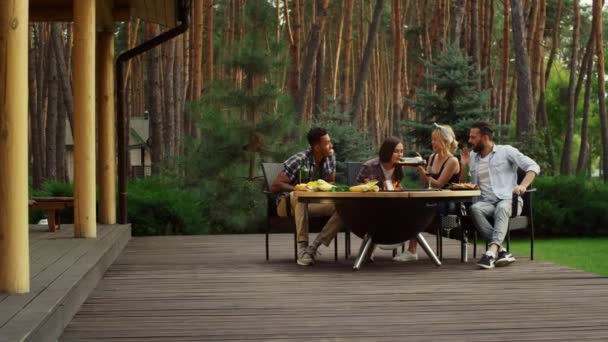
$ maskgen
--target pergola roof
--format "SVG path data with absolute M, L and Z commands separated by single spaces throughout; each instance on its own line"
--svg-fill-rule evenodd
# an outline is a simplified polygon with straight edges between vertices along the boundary
M 102 28 L 113 29 L 115 21 L 127 21 L 132 17 L 137 17 L 148 22 L 154 22 L 170 28 L 176 26 L 176 2 L 179 0 L 96 0 L 97 20 L 97 27 Z M 73 16 L 72 9 L 74 0 L 30 0 L 30 21 L 73 21 Z

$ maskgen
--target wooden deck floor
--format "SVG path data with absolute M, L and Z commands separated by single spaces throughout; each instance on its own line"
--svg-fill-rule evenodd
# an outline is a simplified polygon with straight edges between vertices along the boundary
M 356 273 L 351 268 L 353 260 L 333 262 L 333 251 L 324 247 L 322 260 L 313 267 L 298 267 L 292 260 L 291 235 L 273 235 L 271 239 L 271 261 L 264 261 L 263 235 L 239 236 L 196 236 L 133 238 L 60 337 L 61 341 L 111 340 L 116 341 L 247 341 L 251 340 L 354 341 L 608 341 L 608 278 L 521 257 L 510 267 L 491 270 L 478 270 L 472 261 L 461 265 L 457 246 L 453 241 L 446 248 L 447 261 L 438 269 L 426 257 L 414 263 L 398 263 L 390 261 L 390 251 L 379 251 L 374 264 L 366 265 Z M 353 249 L 358 248 L 359 240 L 354 238 Z M 428 237 L 429 243 L 434 244 L 434 237 Z
M 22 295 L 11 295 L 0 293 L 0 341 L 36 341 L 56 340 L 82 303 L 94 288 L 107 268 L 115 259 L 130 238 L 131 232 L 129 225 L 97 225 L 97 239 L 73 239 L 73 225 L 63 225 L 61 230 L 51 233 L 47 231 L 47 226 L 31 225 L 29 235 L 30 257 L 30 293 Z

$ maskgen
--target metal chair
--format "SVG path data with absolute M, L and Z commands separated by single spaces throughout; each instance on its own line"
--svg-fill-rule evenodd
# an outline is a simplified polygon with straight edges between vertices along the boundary
M 290 216 L 286 217 L 281 217 L 277 215 L 276 201 L 278 194 L 271 192 L 271 186 L 277 176 L 284 168 L 282 163 L 261 162 L 261 166 L 265 182 L 265 188 L 263 192 L 267 198 L 267 225 L 265 235 L 265 244 L 266 260 L 269 260 L 269 236 L 271 232 L 293 232 L 294 240 L 294 260 L 297 260 L 297 237 L 294 218 Z M 329 217 L 309 217 L 309 231 L 314 232 L 320 231 L 326 223 Z M 334 257 L 337 262 L 338 256 L 337 235 L 334 244 Z M 289 215 L 291 214 L 290 201 L 286 201 L 288 206 L 287 211 Z
M 533 210 L 532 199 L 536 189 L 529 186 L 523 196 L 523 204 L 522 211 L 519 216 L 517 213 L 518 199 L 519 195 L 513 193 L 512 202 L 512 214 L 509 220 L 506 238 L 506 249 L 510 252 L 510 233 L 514 230 L 522 230 L 530 227 L 530 259 L 534 261 L 534 229 Z M 475 235 L 474 246 L 474 256 L 476 259 L 477 235 L 477 231 L 470 217 L 465 215 L 464 217 L 461 217 L 461 227 L 463 230 L 463 235 L 461 241 L 461 261 L 466 261 L 466 251 L 467 237 L 466 232 L 473 231 Z M 518 178 L 518 185 L 522 181 L 526 174 L 526 172 L 520 169 L 517 170 Z

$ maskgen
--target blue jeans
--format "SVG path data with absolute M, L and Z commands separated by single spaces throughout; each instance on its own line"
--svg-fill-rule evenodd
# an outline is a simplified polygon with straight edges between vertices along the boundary
M 473 222 L 477 228 L 489 245 L 495 244 L 500 248 L 503 241 L 504 241 L 508 228 L 509 219 L 512 213 L 512 202 L 511 198 L 506 200 L 500 200 L 495 203 L 479 201 L 470 206 L 470 211 Z M 520 214 L 523 206 L 523 199 L 519 196 L 518 210 L 518 214 Z M 489 218 L 493 218 L 493 225 L 490 223 Z

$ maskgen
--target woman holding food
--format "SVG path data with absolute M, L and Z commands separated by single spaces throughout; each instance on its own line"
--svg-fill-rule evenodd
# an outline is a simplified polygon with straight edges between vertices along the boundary
M 397 190 L 401 189 L 400 183 L 403 177 L 403 171 L 399 164 L 403 155 L 404 150 L 404 146 L 398 138 L 394 137 L 387 137 L 381 145 L 379 152 L 379 157 L 370 160 L 364 163 L 357 177 L 357 183 L 367 183 L 371 181 L 376 181 L 381 190 Z
M 460 165 L 457 158 L 453 154 L 458 146 L 453 129 L 447 125 L 439 125 L 434 123 L 435 128 L 432 133 L 432 147 L 433 153 L 429 158 L 427 167 L 419 166 L 417 168 L 419 172 L 420 182 L 423 187 L 438 189 L 445 188 L 451 183 L 459 183 Z M 404 261 L 417 260 L 417 240 L 410 240 L 408 250 L 394 257 L 395 261 Z M 442 202 L 438 204 L 438 213 L 441 215 L 446 215 L 455 210 L 455 204 L 451 202 Z

